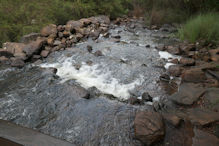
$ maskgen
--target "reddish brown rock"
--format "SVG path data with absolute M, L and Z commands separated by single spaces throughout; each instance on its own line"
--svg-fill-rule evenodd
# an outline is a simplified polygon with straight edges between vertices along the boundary
M 188 109 L 187 112 L 186 112 L 189 119 L 193 124 L 198 125 L 204 126 L 215 122 L 219 121 L 219 116 L 218 112 L 214 112 L 210 110 L 206 109 L 196 108 L 191 108 L 193 109 Z
M 173 114 L 168 113 L 164 113 L 162 114 L 163 118 L 176 127 L 178 127 L 182 119 L 177 116 Z
M 178 59 L 174 59 L 170 61 L 170 62 L 174 64 L 178 64 L 179 63 Z
M 171 65 L 168 69 L 169 74 L 172 76 L 179 77 L 181 74 L 183 70 L 183 68 L 177 65 Z
M 184 73 L 182 75 L 182 81 L 185 82 L 190 82 L 197 83 L 204 82 L 207 78 L 205 74 L 202 70 L 198 69 L 192 69 L 184 71 Z
M 52 46 L 54 42 L 54 38 L 48 38 L 47 40 L 47 44 L 51 46 Z
M 195 65 L 195 60 L 191 58 L 181 58 L 179 62 L 181 64 L 187 66 L 191 66 Z
M 51 24 L 47 26 L 45 26 L 45 27 L 41 29 L 41 36 L 46 37 L 50 36 L 51 35 L 57 35 L 57 26 L 55 24 Z
M 219 61 L 219 47 L 218 49 L 214 49 L 210 50 L 209 51 L 211 58 L 212 61 Z
M 198 129 L 194 129 L 194 137 L 192 139 L 192 146 L 218 146 L 219 144 L 219 139 L 215 136 L 209 133 L 202 131 Z
M 150 145 L 154 143 L 159 141 L 164 138 L 165 132 L 165 126 L 163 122 L 162 116 L 159 113 L 147 111 L 142 111 L 137 113 L 134 121 L 135 135 L 136 139 L 140 140 L 143 144 L 148 145 Z
M 180 54 L 180 50 L 178 46 L 167 46 L 166 50 L 170 53 L 175 55 L 179 55 Z

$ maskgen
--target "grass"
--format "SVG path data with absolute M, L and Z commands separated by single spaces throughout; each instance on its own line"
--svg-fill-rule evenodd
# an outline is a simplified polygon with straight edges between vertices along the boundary
M 33 32 L 39 32 L 42 27 L 50 23 L 57 24 L 57 25 L 61 24 L 65 24 L 69 20 L 76 20 L 81 18 L 93 16 L 101 14 L 107 15 L 113 18 L 127 14 L 127 8 L 129 5 L 131 0 L 0 0 L 0 48 L 1 44 L 7 41 L 18 41 L 24 35 Z
M 219 13 L 210 13 L 206 14 L 202 14 L 192 18 L 187 21 L 183 27 L 179 30 L 178 34 L 181 40 L 188 40 L 189 42 L 193 42 L 193 43 L 197 41 L 203 40 L 207 42 L 218 42 L 219 40 Z

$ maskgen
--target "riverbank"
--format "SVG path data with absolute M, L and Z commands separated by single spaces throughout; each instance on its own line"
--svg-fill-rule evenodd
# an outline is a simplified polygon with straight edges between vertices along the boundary
M 60 26 L 50 25 L 43 28 L 40 34 L 32 34 L 24 37 L 23 43 L 6 43 L 0 54 L 3 62 L 20 68 L 5 68 L 1 75 L 0 92 L 2 96 L 0 104 L 0 118 L 13 122 L 68 141 L 77 145 L 104 145 L 108 144 L 117 145 L 147 145 L 199 145 L 218 144 L 218 86 L 218 49 L 207 50 L 202 44 L 185 44 L 176 39 L 171 37 L 171 32 L 175 32 L 177 28 L 167 25 L 150 30 L 145 27 L 142 19 L 119 18 L 112 23 L 106 15 L 73 21 L 69 21 L 66 25 Z

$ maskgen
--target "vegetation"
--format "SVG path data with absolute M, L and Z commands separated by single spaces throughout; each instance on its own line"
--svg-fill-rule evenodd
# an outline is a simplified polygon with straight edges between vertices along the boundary
M 0 0 L 0 47 L 3 42 L 10 41 L 18 41 L 22 35 L 27 34 L 31 32 L 38 32 L 45 25 L 50 23 L 59 24 L 65 24 L 69 20 L 101 14 L 109 15 L 112 19 L 122 15 L 127 14 L 131 11 L 133 15 L 140 16 L 144 15 L 147 19 L 147 23 L 151 25 L 155 24 L 157 25 L 161 25 L 165 23 L 180 23 L 184 22 L 193 15 L 197 15 L 201 13 L 205 13 L 210 11 L 213 12 L 219 11 L 219 0 Z M 186 29 L 190 29 L 195 28 L 199 21 L 203 21 L 208 15 L 202 15 L 193 21 L 190 19 L 180 32 L 180 37 L 184 39 L 189 39 L 190 41 L 194 41 L 197 39 L 201 39 L 206 36 L 197 37 L 193 34 L 189 35 Z M 208 39 L 212 39 L 215 35 L 211 34 L 207 34 Z M 212 21 L 206 21 L 207 23 L 212 22 L 211 26 L 215 26 L 217 24 Z M 202 28 L 208 25 L 204 24 L 199 26 Z
M 219 21 L 219 13 L 207 13 L 209 14 L 205 14 L 199 15 L 187 21 L 185 25 L 179 30 L 179 37 L 183 40 L 187 39 L 188 40 L 191 42 L 194 42 L 200 40 L 204 40 L 208 42 L 219 41 Z
M 128 9 L 127 9 L 130 5 L 130 0 L 1 0 L 0 3 L 0 47 L 3 42 L 10 41 L 18 41 L 22 35 L 27 34 L 31 32 L 39 32 L 42 26 L 46 25 L 50 23 L 59 24 L 65 24 L 69 20 L 75 19 L 75 20 L 83 17 L 87 17 L 95 15 L 102 14 L 108 15 L 112 18 L 114 18 L 128 13 Z

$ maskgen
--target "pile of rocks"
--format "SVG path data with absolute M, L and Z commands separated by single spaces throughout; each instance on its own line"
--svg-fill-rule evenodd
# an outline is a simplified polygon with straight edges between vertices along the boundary
M 56 51 L 60 50 L 64 50 L 65 48 L 70 47 L 74 44 L 82 40 L 86 40 L 88 38 L 97 39 L 101 33 L 105 36 L 109 28 L 110 21 L 109 17 L 105 16 L 98 16 L 96 17 L 84 18 L 77 21 L 72 20 L 68 21 L 66 25 L 61 25 L 57 26 L 53 24 L 46 26 L 42 29 L 40 33 L 33 33 L 23 36 L 19 43 L 11 42 L 4 43 L 2 49 L 0 49 L 0 62 L 5 62 L 10 64 L 15 67 L 23 67 L 25 64 L 25 62 L 33 62 L 39 59 L 47 57 L 50 53 Z

